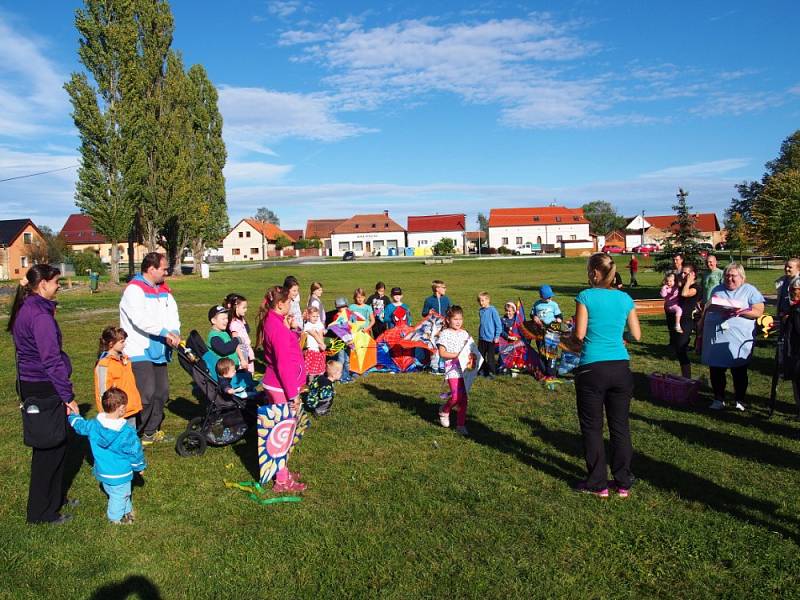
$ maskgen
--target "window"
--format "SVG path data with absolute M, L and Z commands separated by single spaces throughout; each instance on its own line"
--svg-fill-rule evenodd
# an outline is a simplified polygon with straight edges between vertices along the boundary
M 533 220 L 534 222 L 538 222 L 540 221 L 540 217 L 538 216 L 533 216 Z
M 418 246 L 427 246 L 428 244 L 428 240 L 424 240 L 420 239 L 419 241 L 418 239 Z
M 374 223 L 371 224 L 372 228 L 376 228 L 376 224 Z
M 573 216 L 573 220 L 576 222 L 579 222 L 580 221 L 580 217 L 578 216 Z
M 395 248 L 395 250 L 398 246 L 398 244 L 397 240 L 388 240 L 387 243 L 387 248 Z
M 571 234 L 570 237 L 571 240 L 576 240 L 577 238 L 578 237 L 574 234 Z
M 23 233 L 23 243 L 26 244 L 32 244 L 33 240 L 32 233 L 30 232 L 27 232 Z
M 22 256 L 21 259 L 21 266 L 22 268 L 26 268 L 29 266 L 28 263 L 28 257 L 26 256 Z
M 523 243 L 523 239 L 521 236 L 517 236 L 516 239 L 516 243 L 517 245 L 521 245 Z
M 251 232 L 246 230 L 245 235 L 246 238 L 250 238 L 251 236 Z
M 388 229 L 389 225 L 388 222 L 384 224 L 384 227 Z
M 559 216 L 556 216 L 555 218 L 555 222 L 560 223 L 562 220 L 563 219 Z
M 345 252 L 350 250 L 350 243 L 348 242 L 339 242 L 339 251 L 341 252 Z
M 537 236 L 537 240 L 536 242 L 537 244 L 541 244 L 542 243 L 542 239 L 541 236 Z
M 508 237 L 502 237 L 501 241 L 501 245 L 506 246 L 508 245 Z
M 383 240 L 375 240 L 373 243 L 373 247 L 376 249 L 384 247 L 385 243 Z
M 354 241 L 352 244 L 352 250 L 355 251 L 362 251 L 363 249 L 363 242 L 359 241 Z
M 356 224 L 355 223 L 354 228 L 357 229 L 359 228 L 359 224 Z
M 245 237 L 244 236 L 244 232 L 240 231 L 238 233 L 238 237 L 241 238 Z
M 563 236 L 561 235 L 557 235 L 556 237 L 556 241 L 559 242 L 561 242 L 563 238 Z
M 259 248 L 255 247 L 257 248 L 251 248 L 250 251 L 251 254 L 255 255 L 259 254 Z
M 232 255 L 237 256 L 241 254 L 241 250 L 238 248 L 232 248 L 231 251 Z M 241 236 L 241 231 L 240 234 Z

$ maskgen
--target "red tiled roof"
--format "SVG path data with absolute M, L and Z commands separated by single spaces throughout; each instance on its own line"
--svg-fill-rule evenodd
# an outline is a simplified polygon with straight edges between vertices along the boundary
M 693 215 L 695 218 L 695 227 L 702 232 L 709 232 L 720 231 L 720 227 L 715 213 L 702 213 Z M 664 230 L 677 230 L 676 215 L 652 216 L 646 215 L 645 220 L 652 226 Z
M 486 234 L 481 231 L 466 231 L 465 235 L 468 240 L 482 240 L 487 238 Z
M 518 226 L 551 225 L 582 224 L 590 223 L 585 218 L 582 208 L 573 209 L 560 206 L 540 207 L 495 208 L 490 210 L 489 227 Z
M 307 220 L 305 235 L 306 239 L 318 238 L 319 239 L 326 239 L 330 238 L 333 231 L 337 226 L 345 222 L 346 219 L 319 219 L 315 220 Z
M 288 238 L 292 242 L 296 241 L 295 239 L 277 226 L 271 223 L 263 222 L 248 218 L 246 219 L 242 219 L 259 232 L 262 233 L 267 240 L 272 241 L 276 240 L 278 237 L 283 236 Z
M 401 232 L 406 231 L 402 227 L 389 217 L 387 213 L 381 213 L 379 214 L 371 214 L 355 215 L 342 223 L 335 228 L 333 233 L 338 234 L 342 234 L 359 233 L 368 231 Z
M 283 231 L 290 237 L 296 241 L 304 238 L 304 233 L 302 229 L 292 229 L 290 230 L 288 229 Z
M 103 244 L 108 243 L 105 237 L 95 231 L 91 217 L 84 214 L 70 214 L 61 231 L 60 234 L 68 245 L 93 244 Z
M 465 214 L 448 214 L 446 215 L 414 216 L 408 216 L 408 225 L 407 229 L 408 233 L 463 231 L 465 230 Z

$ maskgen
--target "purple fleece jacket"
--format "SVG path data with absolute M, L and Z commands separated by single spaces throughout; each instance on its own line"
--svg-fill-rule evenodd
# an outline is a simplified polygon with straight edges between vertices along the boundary
M 12 334 L 17 351 L 19 374 L 20 380 L 28 382 L 51 382 L 62 402 L 69 403 L 74 399 L 74 393 L 70 378 L 72 370 L 70 359 L 62 350 L 62 338 L 60 329 L 54 317 L 57 302 L 46 299 L 37 294 L 32 294 L 25 299 L 17 314 L 13 327 Z

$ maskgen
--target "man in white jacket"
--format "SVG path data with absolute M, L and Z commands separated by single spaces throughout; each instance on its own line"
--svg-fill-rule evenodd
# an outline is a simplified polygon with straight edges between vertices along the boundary
M 163 254 L 152 252 L 144 257 L 140 274 L 136 275 L 125 288 L 120 304 L 120 325 L 127 333 L 125 352 L 131 361 L 136 382 L 142 401 L 142 410 L 139 416 L 138 430 L 142 435 L 142 444 L 147 445 L 160 441 L 167 441 L 167 437 L 160 428 L 164 415 L 164 407 L 169 396 L 168 364 L 171 358 L 172 349 L 180 343 L 180 321 L 177 305 L 168 286 L 164 283 L 168 267 L 167 259 Z

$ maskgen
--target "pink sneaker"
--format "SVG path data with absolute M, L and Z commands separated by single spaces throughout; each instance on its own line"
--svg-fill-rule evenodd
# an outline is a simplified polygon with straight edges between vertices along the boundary
M 279 482 L 276 480 L 273 485 L 272 491 L 275 493 L 296 493 L 306 491 L 307 485 L 296 481 L 290 477 L 284 482 Z
M 584 493 L 593 495 L 600 498 L 609 498 L 609 490 L 607 487 L 599 490 L 593 490 L 588 488 L 585 481 L 581 481 L 573 488 L 577 492 Z

